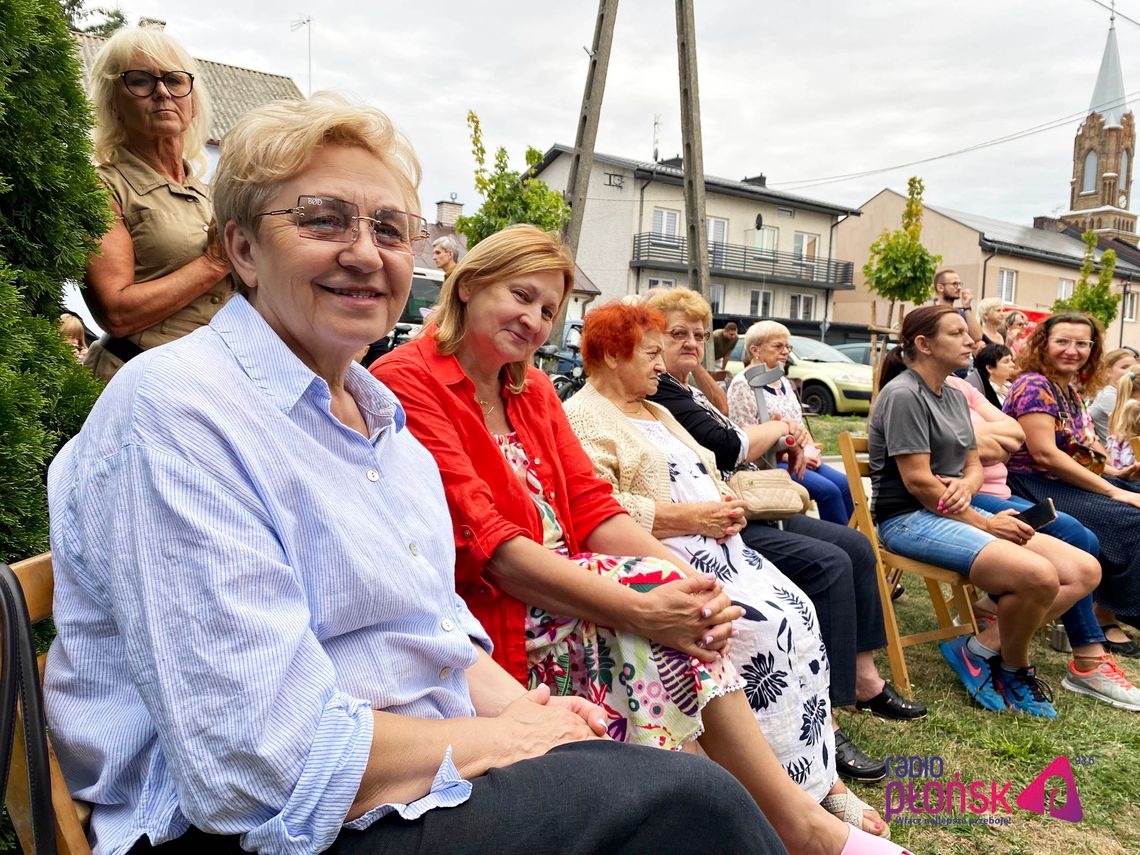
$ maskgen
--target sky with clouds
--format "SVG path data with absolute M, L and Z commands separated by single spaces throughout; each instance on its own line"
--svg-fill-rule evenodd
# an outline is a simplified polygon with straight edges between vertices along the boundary
M 875 169 L 927 158 L 1087 111 L 1106 38 L 1109 12 L 1090 0 L 965 0 L 939 4 L 905 0 L 696 0 L 698 67 L 706 173 L 732 178 L 765 173 L 771 186 L 855 207 L 886 186 L 904 190 L 910 174 L 924 178 L 928 203 L 1018 222 L 1067 208 L 1073 138 L 1079 120 L 1003 145 L 863 178 L 797 189 L 791 182 Z M 290 76 L 307 91 L 307 30 L 290 31 L 291 20 L 312 16 L 312 89 L 342 89 L 384 109 L 411 139 L 425 168 L 421 197 L 430 219 L 436 202 L 455 193 L 470 211 L 480 202 L 471 182 L 473 165 L 465 118 L 469 108 L 479 113 L 488 149 L 503 145 L 520 168 L 526 148 L 573 142 L 597 10 L 594 0 L 547 3 L 502 0 L 317 4 L 311 0 L 195 0 L 120 0 L 131 23 L 144 15 L 167 20 L 167 30 L 199 57 Z M 625 0 L 620 4 L 596 150 L 646 161 L 652 158 L 654 118 L 660 114 L 660 155 L 667 158 L 681 151 L 674 3 L 668 0 Z M 1118 17 L 1116 25 L 1126 92 L 1140 94 L 1140 26 Z M 1118 11 L 1140 22 L 1140 0 L 1118 0 Z

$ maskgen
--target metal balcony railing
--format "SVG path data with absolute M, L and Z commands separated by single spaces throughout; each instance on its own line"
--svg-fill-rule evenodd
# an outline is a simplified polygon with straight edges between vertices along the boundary
M 792 284 L 801 284 L 819 288 L 849 288 L 853 286 L 854 263 L 850 261 L 820 258 L 806 258 L 796 254 L 760 249 L 754 246 L 715 242 L 709 244 L 710 273 L 715 276 L 728 276 L 760 281 L 772 280 Z M 660 265 L 668 267 L 683 267 L 688 264 L 686 238 L 654 233 L 639 233 L 634 236 L 632 264 L 639 267 Z

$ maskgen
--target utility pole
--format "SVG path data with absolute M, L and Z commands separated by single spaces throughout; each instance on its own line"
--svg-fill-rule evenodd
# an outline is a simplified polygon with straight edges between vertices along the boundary
M 705 192 L 697 67 L 696 37 L 693 0 L 676 0 L 676 16 L 683 150 L 683 183 L 686 208 L 686 239 L 689 287 L 699 292 L 707 301 L 710 297 Z M 711 343 L 706 354 L 706 360 L 711 352 Z
M 576 253 L 580 238 L 587 198 L 587 194 L 612 44 L 618 0 L 599 0 L 595 32 L 577 130 L 574 153 L 571 162 L 567 187 L 570 193 L 571 215 L 566 241 L 572 253 Z
M 589 53 L 589 62 L 567 187 L 570 198 L 571 218 L 567 227 L 565 241 L 572 255 L 576 256 L 584 218 L 588 189 L 612 43 L 618 0 L 599 0 L 593 45 Z M 561 345 L 567 302 L 552 326 L 551 341 Z

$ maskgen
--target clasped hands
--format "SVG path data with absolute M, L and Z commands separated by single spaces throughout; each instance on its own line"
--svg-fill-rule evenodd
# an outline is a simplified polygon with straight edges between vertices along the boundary
M 735 633 L 731 623 L 744 615 L 744 609 L 732 603 L 719 580 L 713 576 L 693 573 L 685 578 L 660 585 L 645 593 L 645 606 L 636 622 L 635 631 L 651 640 L 706 662 L 712 662 L 727 654 L 730 640 Z

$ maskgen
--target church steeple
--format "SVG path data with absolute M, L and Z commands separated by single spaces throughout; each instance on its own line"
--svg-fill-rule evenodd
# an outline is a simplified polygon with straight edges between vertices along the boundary
M 1122 239 L 1134 244 L 1139 240 L 1136 232 L 1137 216 L 1129 210 L 1132 179 L 1132 165 L 1136 139 L 1134 117 L 1127 105 L 1113 13 L 1088 113 L 1075 136 L 1069 210 L 1059 218 L 1084 230 L 1092 229 L 1100 235 Z
M 1120 127 L 1124 115 L 1128 110 L 1125 98 L 1125 92 L 1114 23 L 1110 26 L 1090 106 L 1090 112 L 1100 113 L 1104 118 L 1106 128 Z

